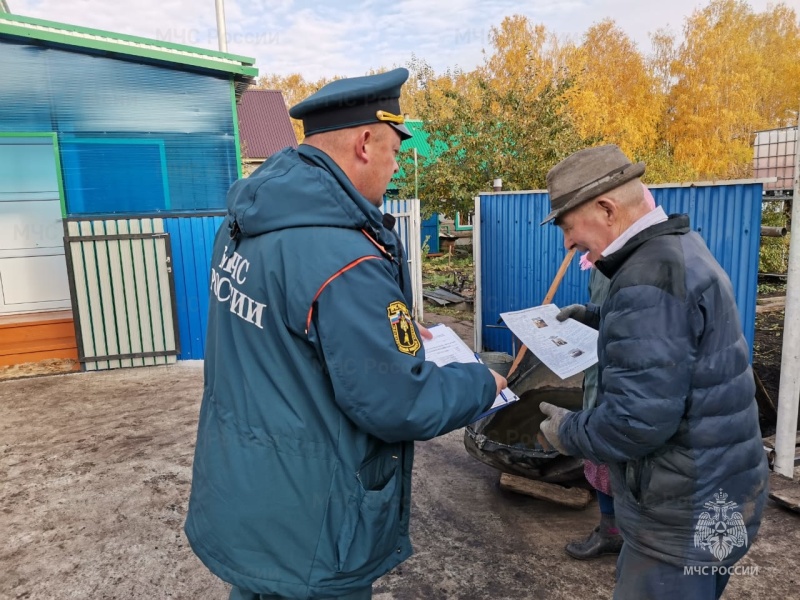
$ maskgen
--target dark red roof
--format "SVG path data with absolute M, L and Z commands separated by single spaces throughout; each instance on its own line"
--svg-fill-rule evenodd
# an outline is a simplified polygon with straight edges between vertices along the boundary
M 237 107 L 240 132 L 243 148 L 243 158 L 256 159 L 266 158 L 287 146 L 297 147 L 297 142 L 284 100 L 281 92 L 277 90 L 255 90 L 251 89 L 243 93 Z

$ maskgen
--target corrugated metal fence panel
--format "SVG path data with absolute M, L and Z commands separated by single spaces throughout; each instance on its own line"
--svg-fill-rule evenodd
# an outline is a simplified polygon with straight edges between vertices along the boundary
M 223 220 L 223 215 L 164 218 L 165 230 L 170 234 L 172 242 L 178 325 L 180 334 L 181 352 L 178 356 L 178 360 L 203 359 L 207 327 L 210 262 L 215 234 Z
M 429 250 L 429 253 L 439 253 L 439 230 L 438 213 L 434 213 L 431 217 L 422 221 L 421 232 L 421 238 L 423 246 L 427 242 Z
M 544 298 L 566 253 L 560 228 L 552 225 L 539 226 L 549 210 L 549 196 L 543 192 L 484 194 L 480 196 L 481 276 L 481 311 L 483 349 L 513 353 L 515 349 L 510 332 L 498 323 L 500 313 L 539 305 Z M 745 335 L 752 352 L 754 328 L 761 214 L 761 183 L 690 187 L 667 187 L 651 188 L 657 203 L 669 214 L 684 213 L 689 215 L 692 227 L 703 237 L 714 256 L 731 278 Z M 560 306 L 588 300 L 588 272 L 580 271 L 575 256 L 552 302 Z
M 391 214 L 397 218 L 398 222 L 395 227 L 407 252 L 409 241 L 408 231 L 405 224 L 401 222 L 403 215 L 410 214 L 413 209 L 414 200 L 394 199 L 385 199 L 381 208 L 382 212 Z
M 160 218 L 102 220 L 67 219 L 66 224 L 66 254 L 77 335 L 79 357 L 86 370 L 94 370 L 173 363 L 178 352 L 175 328 L 175 316 L 170 243 Z
M 397 218 L 395 229 L 399 236 L 404 247 L 410 275 L 414 301 L 412 313 L 415 318 L 421 321 L 423 316 L 423 311 L 421 255 L 421 225 L 419 209 L 419 200 L 413 199 L 386 199 L 381 208 L 382 212 L 391 214 Z
M 549 209 L 548 194 L 541 192 L 515 193 L 480 195 L 481 279 L 481 312 L 483 345 L 485 349 L 514 353 L 511 333 L 498 321 L 500 312 L 524 309 L 541 303 L 566 253 L 560 230 L 553 226 L 540 227 L 539 223 L 544 219 Z M 566 273 L 553 302 L 562 305 L 572 303 L 571 299 L 586 295 L 589 275 L 577 269 L 577 257 Z
M 656 201 L 668 214 L 684 213 L 689 215 L 692 228 L 702 236 L 715 258 L 730 277 L 736 299 L 745 336 L 752 353 L 755 328 L 755 316 L 760 239 L 762 188 L 762 183 L 745 183 L 741 184 L 689 187 L 663 187 L 651 188 Z

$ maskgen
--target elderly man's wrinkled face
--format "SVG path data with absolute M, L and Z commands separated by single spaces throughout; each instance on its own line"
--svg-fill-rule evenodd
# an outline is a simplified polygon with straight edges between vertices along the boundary
M 575 248 L 580 252 L 589 252 L 588 259 L 593 263 L 602 257 L 602 253 L 615 238 L 613 226 L 614 221 L 612 213 L 613 209 L 601 197 L 590 201 L 556 219 L 555 224 L 560 227 L 564 235 L 564 244 L 568 250 Z

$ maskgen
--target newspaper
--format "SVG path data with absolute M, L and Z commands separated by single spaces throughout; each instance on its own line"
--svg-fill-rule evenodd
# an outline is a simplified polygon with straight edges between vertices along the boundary
M 530 349 L 533 354 L 563 380 L 587 369 L 597 362 L 597 331 L 572 319 L 560 322 L 555 318 L 560 310 L 554 303 L 512 312 L 501 313 L 502 319 L 515 336 Z
M 480 359 L 463 341 L 452 329 L 440 323 L 428 329 L 433 336 L 431 340 L 423 339 L 423 344 L 426 354 L 426 360 L 434 363 L 441 367 L 454 362 L 465 363 L 481 363 Z M 490 408 L 477 418 L 481 418 L 518 400 L 518 396 L 506 387 L 499 394 Z

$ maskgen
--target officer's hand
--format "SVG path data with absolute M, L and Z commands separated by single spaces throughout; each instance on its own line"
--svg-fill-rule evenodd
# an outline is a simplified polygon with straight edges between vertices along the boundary
M 489 369 L 495 380 L 496 386 L 496 392 L 495 396 L 499 395 L 501 391 L 507 387 L 507 379 L 495 371 L 491 369 Z
M 433 338 L 433 334 L 425 327 L 418 323 L 415 323 L 419 331 L 421 337 L 429 340 Z
M 595 313 L 588 311 L 585 305 L 579 304 L 573 304 L 564 308 L 556 315 L 556 319 L 561 322 L 565 321 L 566 319 L 571 318 L 594 329 L 598 329 L 599 325 L 598 321 L 598 317 Z
M 542 413 L 547 417 L 540 425 L 540 429 L 551 446 L 563 455 L 569 455 L 561 442 L 558 433 L 561 425 L 566 415 L 572 411 L 565 409 L 543 401 L 539 406 Z

